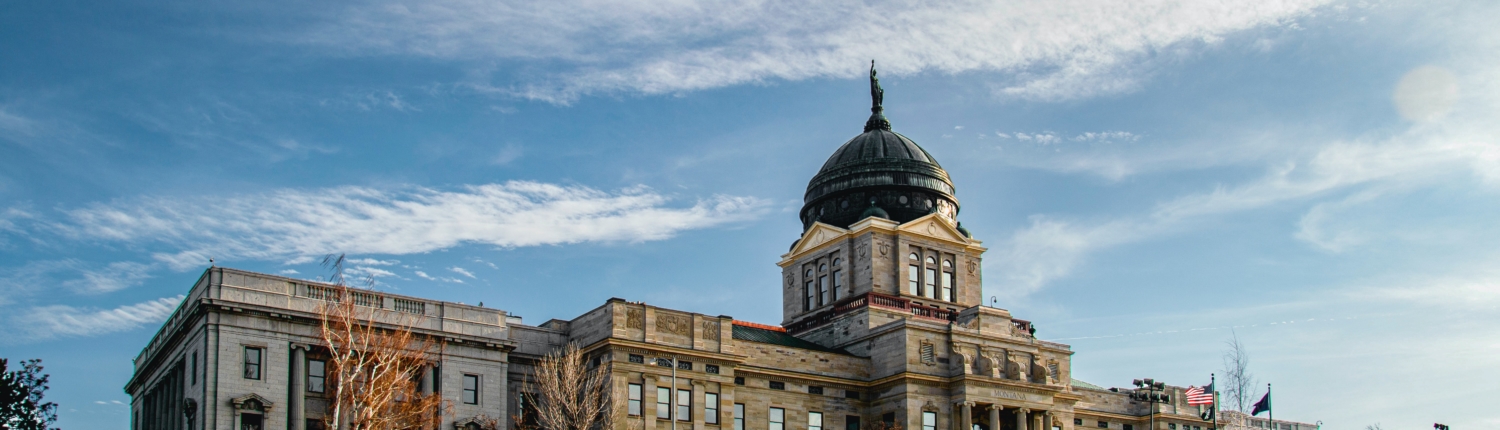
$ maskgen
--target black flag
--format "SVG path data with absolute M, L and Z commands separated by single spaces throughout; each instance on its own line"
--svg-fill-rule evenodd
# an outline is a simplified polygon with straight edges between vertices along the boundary
M 1257 415 L 1262 412 L 1267 412 L 1271 411 L 1271 396 L 1269 390 L 1259 401 L 1255 403 L 1251 414 L 1252 416 Z

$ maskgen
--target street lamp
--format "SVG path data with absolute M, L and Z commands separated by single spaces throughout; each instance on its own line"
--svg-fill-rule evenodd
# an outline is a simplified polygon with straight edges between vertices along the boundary
M 1154 423 L 1154 419 L 1156 412 L 1155 404 L 1160 403 L 1167 403 L 1171 401 L 1170 395 L 1164 393 L 1165 388 L 1165 384 L 1154 380 L 1150 378 L 1143 379 L 1137 379 L 1132 382 L 1136 389 L 1130 395 L 1131 400 L 1145 401 L 1149 403 L 1150 426 L 1150 430 L 1156 430 Z
M 678 365 L 678 360 L 674 355 L 669 358 L 659 357 L 655 358 L 656 362 L 660 365 L 659 363 L 666 362 L 670 364 L 671 370 L 671 387 L 668 392 L 669 408 L 669 418 L 672 430 L 677 430 L 677 410 L 678 406 L 676 398 L 677 394 L 677 377 L 676 372 Z

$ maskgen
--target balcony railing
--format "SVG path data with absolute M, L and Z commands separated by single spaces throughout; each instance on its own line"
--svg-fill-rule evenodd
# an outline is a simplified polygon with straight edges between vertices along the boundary
M 958 312 L 940 307 L 915 303 L 905 298 L 871 292 L 846 299 L 837 303 L 830 309 L 817 313 L 787 326 L 788 331 L 794 333 L 800 332 L 823 325 L 831 321 L 836 317 L 866 307 L 873 307 L 906 312 L 916 317 L 941 321 L 950 322 L 955 320 Z

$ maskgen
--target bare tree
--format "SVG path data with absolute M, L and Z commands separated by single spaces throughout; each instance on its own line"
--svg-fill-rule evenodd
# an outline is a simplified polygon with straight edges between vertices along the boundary
M 607 367 L 602 365 L 591 368 L 589 362 L 574 344 L 569 344 L 560 351 L 549 354 L 537 363 L 533 379 L 522 396 L 530 407 L 518 412 L 517 428 L 525 429 L 529 420 L 524 417 L 524 413 L 535 413 L 535 427 L 540 430 L 583 430 L 612 429 L 618 414 L 612 404 L 610 382 Z
M 1381 424 L 1379 423 L 1373 423 L 1375 424 L 1367 425 L 1365 429 L 1368 430 L 1383 430 Z
M 333 269 L 336 289 L 322 293 L 323 303 L 319 309 L 323 345 L 330 354 L 327 379 L 332 381 L 332 397 L 325 418 L 326 428 L 347 428 L 354 430 L 435 429 L 449 409 L 437 394 L 423 395 L 417 391 L 417 379 L 439 347 L 431 338 L 416 335 L 411 328 L 414 318 L 377 310 L 371 302 L 379 296 L 343 285 L 342 266 L 343 256 L 325 258 L 324 265 Z M 377 322 L 383 317 L 389 321 L 385 325 Z
M 1226 342 L 1226 347 L 1223 357 L 1223 389 L 1224 405 L 1218 406 L 1222 409 L 1228 409 L 1247 413 L 1257 398 L 1258 380 L 1248 370 L 1250 357 L 1246 348 L 1239 340 L 1236 333 L 1232 330 L 1232 338 Z

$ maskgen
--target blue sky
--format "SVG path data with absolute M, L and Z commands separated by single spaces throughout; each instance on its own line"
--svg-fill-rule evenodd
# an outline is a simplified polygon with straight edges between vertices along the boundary
M 838 145 L 859 132 L 869 111 L 865 75 L 869 59 L 879 60 L 888 118 L 943 163 L 956 182 L 963 224 L 987 245 L 985 296 L 1039 326 L 1039 337 L 1073 344 L 1075 377 L 1109 387 L 1147 376 L 1182 385 L 1205 383 L 1233 330 L 1250 349 L 1255 376 L 1277 385 L 1277 416 L 1336 428 L 1496 427 L 1500 354 L 1500 202 L 1500 35 L 1492 24 L 1500 9 L 1487 2 L 1192 1 L 802 2 L 496 2 L 374 0 L 342 3 L 8 1 L 0 18 L 0 320 L 0 357 L 45 359 L 64 428 L 127 429 L 130 361 L 213 257 L 224 266 L 309 278 L 324 275 L 315 258 L 343 251 L 385 291 L 499 307 L 536 322 L 574 316 L 612 297 L 766 323 L 779 323 L 776 259 L 800 233 L 796 213 L 806 182 Z

